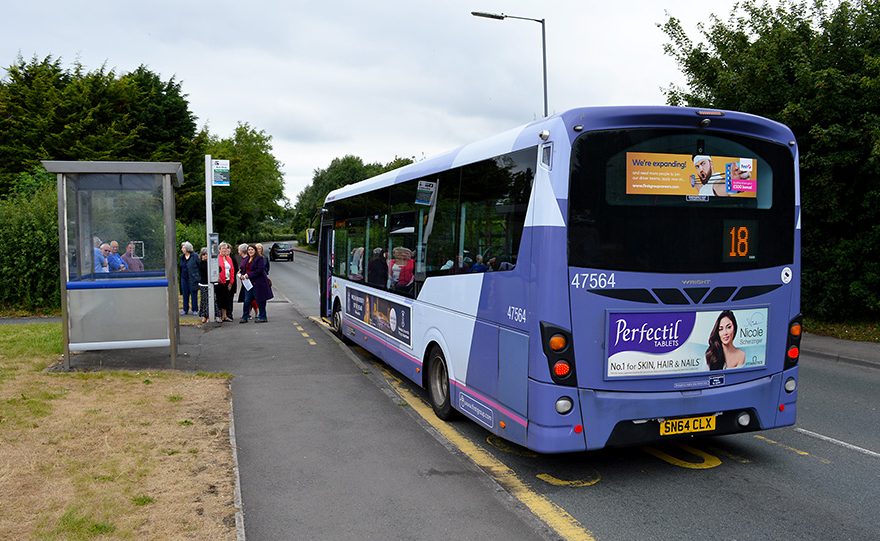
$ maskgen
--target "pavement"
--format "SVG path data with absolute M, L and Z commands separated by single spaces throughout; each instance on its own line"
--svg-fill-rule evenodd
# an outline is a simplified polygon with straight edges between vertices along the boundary
M 801 343 L 801 353 L 827 360 L 880 368 L 880 342 L 870 342 L 850 341 L 808 333 L 804 333 Z
M 235 442 L 244 519 L 238 539 L 330 539 L 334 540 L 395 539 L 429 540 L 478 539 L 538 540 L 553 538 L 549 530 L 463 455 L 451 449 L 401 400 L 371 365 L 364 364 L 320 324 L 303 316 L 288 302 L 268 303 L 269 323 L 181 325 L 177 369 L 231 372 Z M 71 356 L 72 369 L 171 369 L 168 348 L 87 352 Z M 241 304 L 235 304 L 236 315 L 240 315 Z

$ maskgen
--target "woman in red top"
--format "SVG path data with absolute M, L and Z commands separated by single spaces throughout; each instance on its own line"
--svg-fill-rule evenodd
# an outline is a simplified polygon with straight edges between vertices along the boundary
M 218 257 L 219 281 L 215 286 L 215 291 L 222 321 L 233 321 L 232 313 L 233 309 L 233 301 L 235 290 L 235 279 L 238 269 L 237 263 L 231 255 L 231 246 L 224 242 L 219 244 L 220 254 Z

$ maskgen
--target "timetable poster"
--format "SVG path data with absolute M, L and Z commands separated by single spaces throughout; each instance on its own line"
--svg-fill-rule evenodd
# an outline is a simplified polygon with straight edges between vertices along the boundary
M 631 195 L 709 196 L 720 196 L 757 198 L 757 160 L 753 158 L 709 155 L 668 154 L 659 153 L 626 152 L 626 194 Z
M 608 328 L 607 377 L 672 376 L 715 372 L 716 371 L 765 367 L 768 326 L 768 308 L 755 309 L 693 312 L 610 313 Z
M 369 326 L 379 332 L 411 347 L 411 308 L 366 292 L 346 287 L 347 293 L 346 314 Z

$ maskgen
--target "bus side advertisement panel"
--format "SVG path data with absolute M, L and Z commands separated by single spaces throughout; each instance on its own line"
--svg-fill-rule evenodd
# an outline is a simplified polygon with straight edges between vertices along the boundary
M 369 326 L 373 329 L 410 347 L 412 343 L 411 328 L 411 308 L 378 296 L 348 287 L 346 291 L 347 297 L 346 314 Z
M 768 332 L 768 307 L 735 310 L 688 312 L 613 312 L 609 313 L 607 344 L 606 374 L 608 378 L 693 375 L 698 373 L 721 374 L 721 370 L 758 369 L 765 367 Z M 710 385 L 723 385 L 723 377 L 717 377 Z

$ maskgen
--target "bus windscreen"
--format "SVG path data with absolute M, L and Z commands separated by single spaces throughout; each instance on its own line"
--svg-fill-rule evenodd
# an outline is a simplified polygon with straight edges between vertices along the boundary
M 573 145 L 569 205 L 569 265 L 577 267 L 625 271 L 674 273 L 723 272 L 770 267 L 792 263 L 794 251 L 794 162 L 787 147 L 742 135 L 705 134 L 695 130 L 636 129 L 588 132 L 579 137 Z

